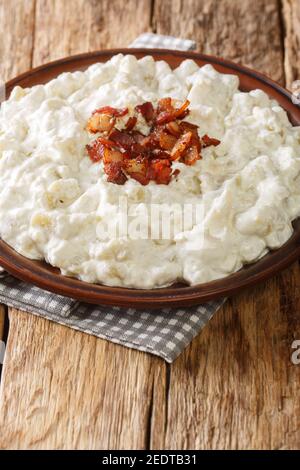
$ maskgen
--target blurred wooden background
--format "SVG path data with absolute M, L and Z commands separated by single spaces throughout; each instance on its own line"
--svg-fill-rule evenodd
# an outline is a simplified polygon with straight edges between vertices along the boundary
M 265 284 L 232 298 L 173 365 L 168 365 L 158 358 L 109 343 L 19 311 L 0 306 L 0 333 L 8 343 L 1 379 L 0 404 L 0 448 L 155 449 L 240 449 L 260 448 L 283 449 L 300 448 L 300 366 L 291 364 L 292 339 L 300 339 L 300 277 L 299 262 Z M 0 79 L 5 80 L 42 63 L 72 54 L 104 48 L 127 46 L 140 32 L 149 31 L 195 39 L 199 51 L 224 57 L 255 68 L 288 87 L 300 76 L 300 1 L 294 0 L 0 0 Z M 9 316 L 9 328 L 3 328 L 4 319 Z

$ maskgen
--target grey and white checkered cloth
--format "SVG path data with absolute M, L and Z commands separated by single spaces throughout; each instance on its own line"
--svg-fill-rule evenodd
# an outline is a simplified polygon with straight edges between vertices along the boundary
M 142 34 L 130 44 L 130 47 L 137 48 L 154 48 L 165 49 L 188 50 L 193 50 L 197 47 L 195 41 L 187 39 L 177 38 L 170 36 L 156 34 L 147 32 Z
M 0 302 L 9 306 L 18 308 L 44 318 L 95 336 L 132 348 L 151 353 L 161 357 L 171 363 L 183 350 L 199 332 L 221 306 L 225 300 L 220 300 L 189 308 L 165 309 L 153 311 L 145 311 L 115 307 L 88 305 L 69 298 L 54 294 L 18 280 L 0 270 Z M 187 49 L 196 48 L 193 41 L 146 33 L 135 40 L 131 47 L 154 47 L 176 49 Z

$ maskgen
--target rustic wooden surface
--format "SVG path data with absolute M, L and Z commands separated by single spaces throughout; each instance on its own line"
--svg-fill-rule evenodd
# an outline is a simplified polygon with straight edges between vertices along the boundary
M 0 340 L 4 339 L 3 338 L 4 330 L 4 324 L 5 320 L 6 310 L 5 306 L 4 306 L 0 304 Z
M 300 338 L 300 279 L 299 262 L 282 274 L 253 290 L 245 292 L 229 301 L 204 330 L 171 366 L 152 356 L 109 343 L 13 309 L 9 309 L 10 326 L 0 392 L 0 448 L 11 448 L 144 449 L 235 449 L 240 448 L 283 449 L 300 448 L 300 367 L 290 362 L 292 340 Z M 224 56 L 256 68 L 284 84 L 300 78 L 300 9 L 297 0 L 130 0 L 126 2 L 114 0 L 76 0 L 69 2 L 62 0 L 0 0 L 0 36 L 1 78 L 6 79 L 35 65 L 70 54 L 107 47 L 124 46 L 145 30 L 196 38 L 199 50 Z M 5 314 L 0 308 L 0 319 Z
M 300 78 L 299 72 L 300 68 L 300 56 L 299 52 L 300 48 L 300 2 L 296 0 L 283 0 L 283 22 L 285 30 L 284 45 L 285 56 L 284 61 L 286 81 L 287 86 L 290 87 L 292 82 Z

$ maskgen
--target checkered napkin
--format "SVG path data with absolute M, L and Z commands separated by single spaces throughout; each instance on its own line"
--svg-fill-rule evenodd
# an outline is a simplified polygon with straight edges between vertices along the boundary
M 170 36 L 162 35 L 151 33 L 143 33 L 136 39 L 130 44 L 130 47 L 137 48 L 154 48 L 165 49 L 188 50 L 194 50 L 196 47 L 196 42 L 188 39 L 177 38 Z
M 132 308 L 127 309 L 116 307 L 88 305 L 59 295 L 53 294 L 16 279 L 2 270 L 0 274 L 0 302 L 5 304 L 89 334 L 132 348 L 151 353 L 161 357 L 170 363 L 174 360 L 200 331 L 222 304 L 225 300 L 220 300 L 189 308 L 166 309 L 146 311 L 136 310 Z M 155 47 L 175 49 L 191 49 L 196 47 L 193 41 L 146 33 L 135 40 L 131 47 Z

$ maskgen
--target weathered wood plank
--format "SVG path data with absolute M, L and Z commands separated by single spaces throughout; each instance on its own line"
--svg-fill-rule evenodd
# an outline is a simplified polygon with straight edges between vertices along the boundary
M 5 306 L 0 304 L 0 341 L 3 337 L 4 328 L 5 316 Z
M 155 5 L 153 25 L 157 32 L 193 39 L 197 41 L 197 49 L 203 53 L 216 55 L 242 63 L 251 67 L 255 67 L 260 71 L 267 74 L 275 80 L 283 83 L 282 44 L 281 38 L 279 9 L 277 0 L 197 0 L 156 0 Z
M 284 66 L 286 77 L 286 83 L 288 88 L 290 88 L 293 81 L 300 79 L 300 2 L 297 0 L 283 0 L 283 15 L 286 33 L 284 42 L 285 48 L 285 55 Z
M 47 61 L 82 52 L 106 48 L 119 47 L 125 47 L 137 37 L 142 32 L 149 30 L 150 26 L 151 6 L 151 0 L 133 0 L 122 2 L 115 0 L 88 1 L 84 0 L 69 1 L 61 0 L 37 0 L 36 17 L 35 44 L 33 58 L 34 66 Z
M 13 3 L 2 0 L 0 2 L 0 22 L 1 26 L 0 35 L 0 88 L 4 82 L 16 75 L 25 71 L 31 67 L 31 53 L 33 40 L 34 20 L 34 10 L 35 0 L 28 0 L 25 2 L 22 0 L 15 0 Z M 5 307 L 0 304 L 0 339 L 2 338 L 5 315 Z M 0 90 L 0 100 L 4 98 L 2 94 L 2 90 Z
M 16 75 L 29 69 L 31 65 L 31 54 L 33 41 L 34 19 L 34 10 L 35 0 L 18 0 L 10 1 L 0 0 L 0 19 L 1 29 L 0 34 L 1 38 L 0 45 L 0 81 L 4 81 Z
M 7 347 L 5 364 L 1 386 L 2 393 L 0 403 L 0 448 L 51 449 L 66 449 L 71 448 L 84 449 L 143 448 L 147 445 L 148 435 L 149 405 L 151 402 L 156 372 L 164 368 L 163 361 L 99 339 L 30 315 L 11 309 L 10 318 L 10 336 Z
M 215 316 L 208 326 L 171 368 L 166 429 L 159 444 L 155 433 L 155 447 L 173 449 L 269 449 L 300 448 L 300 407 L 298 398 L 300 384 L 299 367 L 291 363 L 291 346 L 293 337 L 300 337 L 300 322 L 298 314 L 300 306 L 300 298 L 295 299 L 296 282 L 299 282 L 299 268 L 295 264 L 293 269 L 286 272 L 275 281 L 268 281 L 266 285 L 238 296 L 228 302 L 222 312 Z M 275 283 L 279 284 L 278 289 L 274 289 Z

